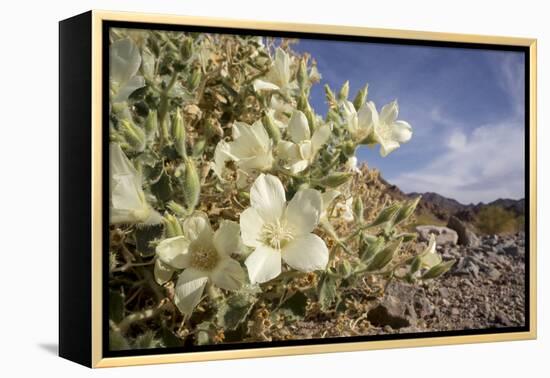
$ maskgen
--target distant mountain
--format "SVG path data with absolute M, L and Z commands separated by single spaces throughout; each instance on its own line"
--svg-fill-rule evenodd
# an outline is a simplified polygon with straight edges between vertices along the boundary
M 481 210 L 488 207 L 499 207 L 512 212 L 517 216 L 524 215 L 525 203 L 524 199 L 515 200 L 513 199 L 498 199 L 489 203 L 467 204 L 463 204 L 454 199 L 446 197 L 434 192 L 419 193 L 415 192 L 411 193 L 405 193 L 398 187 L 388 182 L 380 176 L 380 182 L 386 187 L 385 191 L 393 198 L 399 200 L 410 198 L 416 198 L 421 194 L 422 198 L 417 208 L 417 212 L 422 218 L 438 220 L 442 223 L 447 222 L 452 215 L 456 215 L 464 221 L 472 222 Z

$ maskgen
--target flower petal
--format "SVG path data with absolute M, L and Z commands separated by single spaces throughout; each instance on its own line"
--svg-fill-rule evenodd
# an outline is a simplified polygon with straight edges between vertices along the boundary
M 281 254 L 276 250 L 263 245 L 256 248 L 248 257 L 245 262 L 247 268 L 250 281 L 253 284 L 266 282 L 278 276 L 281 272 Z
M 109 66 L 110 70 L 110 79 L 119 83 L 124 83 L 137 73 L 141 64 L 141 57 L 138 46 L 129 38 L 125 38 L 113 42 L 110 47 L 110 55 L 109 53 L 110 62 Z
M 310 233 L 315 227 L 318 224 L 321 213 L 322 213 L 323 203 L 321 195 L 319 191 L 312 189 L 302 189 L 297 192 L 288 204 L 285 215 L 286 220 L 294 235 L 304 235 Z
M 321 270 L 326 268 L 328 261 L 329 253 L 326 244 L 319 236 L 311 233 L 295 239 L 286 245 L 282 251 L 282 258 L 291 267 L 302 272 L 311 272 L 317 270 Z
M 226 141 L 222 140 L 216 145 L 214 156 L 214 162 L 212 165 L 215 174 L 223 181 L 223 176 L 226 166 L 226 162 L 231 160 L 235 160 L 230 152 L 230 145 Z
M 321 126 L 313 133 L 311 140 L 312 145 L 313 153 L 314 154 L 327 142 L 331 135 L 331 128 L 329 124 L 325 124 Z
M 288 127 L 288 131 L 290 135 L 291 140 L 295 143 L 299 143 L 303 141 L 311 139 L 311 135 L 307 119 L 303 112 L 296 110 L 292 114 Z
M 381 141 L 380 143 L 381 147 L 380 148 L 380 156 L 385 157 L 390 153 L 399 148 L 400 144 L 395 141 L 390 140 L 386 141 Z
M 185 235 L 190 242 L 194 241 L 198 239 L 212 242 L 213 235 L 213 231 L 210 224 L 209 220 L 206 214 L 199 212 L 184 220 L 183 225 L 183 230 Z
M 237 261 L 233 259 L 229 258 L 223 258 L 218 264 L 215 270 L 212 272 L 210 277 L 214 285 L 221 288 L 226 290 L 230 290 L 234 291 L 239 289 L 245 281 L 245 271 Z
M 175 288 L 175 304 L 182 313 L 189 316 L 200 301 L 206 284 L 209 279 L 204 274 L 192 268 L 187 268 L 179 276 Z
M 260 241 L 262 230 L 264 225 L 264 221 L 258 213 L 256 209 L 251 207 L 242 212 L 240 216 L 240 229 L 243 243 L 248 246 L 255 247 L 261 245 Z
M 253 206 L 264 221 L 271 222 L 281 219 L 286 201 L 285 196 L 285 191 L 280 179 L 275 176 L 271 175 L 260 174 L 251 187 L 250 196 L 250 201 L 252 208 Z
M 162 240 L 156 247 L 156 253 L 162 263 L 177 269 L 182 269 L 188 267 L 190 263 L 189 245 L 190 245 L 189 240 L 182 236 L 175 237 Z
M 122 102 L 126 101 L 131 94 L 138 89 L 145 86 L 145 79 L 141 76 L 134 76 L 122 85 L 121 85 L 112 100 L 114 102 Z
M 147 209 L 147 205 L 145 201 L 144 194 L 140 186 L 136 186 L 136 181 L 135 177 L 128 175 L 119 176 L 111 180 L 111 205 L 114 210 L 127 210 L 132 212 Z
M 340 104 L 340 111 L 342 114 L 348 130 L 351 134 L 356 134 L 358 131 L 358 115 L 354 106 L 350 101 L 345 101 Z
M 337 197 L 341 195 L 341 192 L 332 189 L 328 189 L 323 193 L 321 195 L 322 201 L 322 206 L 323 212 L 328 210 L 331 204 Z
M 272 70 L 271 74 L 276 77 L 276 82 L 279 84 L 284 85 L 289 83 L 291 75 L 290 68 L 290 57 L 282 48 L 277 48 L 275 55 L 275 61 Z
M 381 110 L 380 115 L 380 122 L 390 125 L 394 123 L 396 121 L 398 114 L 398 104 L 396 100 L 394 100 L 388 104 L 384 105 Z
M 289 165 L 288 168 L 292 174 L 296 174 L 301 172 L 305 170 L 309 165 L 309 161 L 307 160 L 301 160 Z
M 172 277 L 174 270 L 172 269 L 167 265 L 163 263 L 160 259 L 156 259 L 154 267 L 154 274 L 155 280 L 157 284 L 162 285 L 169 281 Z
M 278 86 L 272 83 L 263 80 L 257 79 L 253 81 L 253 85 L 254 89 L 257 92 L 262 91 L 277 90 L 281 89 Z
M 412 128 L 408 122 L 402 121 L 398 120 L 400 121 L 395 121 L 392 126 L 392 138 L 396 141 L 400 143 L 405 143 L 409 141 L 411 139 L 412 135 Z
M 293 142 L 281 140 L 277 145 L 276 149 L 278 157 L 283 160 L 290 163 L 294 162 L 301 159 L 299 146 Z
M 115 177 L 121 175 L 129 175 L 137 177 L 140 175 L 122 150 L 118 143 L 109 143 L 109 162 L 110 166 L 111 176 Z M 139 183 L 141 186 L 141 179 Z
M 226 220 L 222 220 L 218 229 L 214 234 L 214 238 L 213 242 L 216 249 L 219 253 L 228 256 L 232 254 L 236 254 L 240 253 L 242 248 L 242 244 L 240 234 L 240 227 L 238 223 L 231 221 Z
M 379 123 L 379 116 L 374 103 L 372 101 L 368 101 L 359 109 L 358 116 L 358 125 L 363 135 L 363 138 L 368 136 L 372 130 L 375 124 Z

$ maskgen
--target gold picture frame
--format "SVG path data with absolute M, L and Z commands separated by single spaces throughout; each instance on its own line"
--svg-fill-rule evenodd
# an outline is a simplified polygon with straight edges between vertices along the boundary
M 78 125 L 84 130 L 82 140 L 90 142 L 90 171 L 87 171 L 90 187 L 88 204 L 90 219 L 80 230 L 88 235 L 89 244 L 80 246 L 89 250 L 85 260 L 73 260 L 63 248 L 70 248 L 61 243 L 60 252 L 60 355 L 92 367 L 106 367 L 260 357 L 412 347 L 535 339 L 537 335 L 536 260 L 536 234 L 537 184 L 536 175 L 537 71 L 537 39 L 369 28 L 363 27 L 270 22 L 167 15 L 100 11 L 95 10 L 61 23 L 60 48 L 61 76 L 65 74 L 63 70 L 63 59 L 70 59 L 76 42 L 64 35 L 84 30 L 89 39 L 89 81 L 84 91 L 91 90 L 84 102 L 81 98 L 70 99 L 61 94 L 60 101 L 62 151 L 65 129 L 64 122 L 74 120 L 71 115 L 62 116 L 72 101 L 82 101 L 81 107 L 90 113 L 73 116 L 90 121 L 89 129 L 86 125 Z M 529 233 L 528 268 L 529 275 L 528 326 L 527 331 L 468 335 L 405 338 L 394 340 L 383 340 L 237 349 L 111 357 L 105 357 L 103 350 L 104 343 L 103 298 L 103 245 L 105 229 L 103 207 L 105 185 L 103 156 L 104 144 L 103 108 L 105 104 L 103 97 L 105 81 L 103 43 L 105 36 L 104 24 L 111 21 L 135 23 L 196 26 L 219 28 L 309 33 L 315 34 L 388 38 L 416 41 L 469 43 L 483 45 L 519 46 L 528 49 L 529 77 L 525 79 L 529 86 L 529 110 L 525 117 L 529 127 L 529 186 Z M 82 324 L 69 326 L 70 318 L 76 316 L 69 308 L 71 300 L 62 298 L 74 296 L 69 279 L 89 280 L 89 285 L 83 286 L 91 291 L 83 295 L 91 310 L 89 316 L 81 320 Z M 91 345 L 80 352 L 71 352 L 74 345 L 71 334 L 79 327 L 83 328 L 89 322 L 88 327 L 80 331 L 89 334 L 89 338 L 82 338 Z M 68 217 L 61 230 L 62 239 L 78 225 L 71 225 Z M 67 276 L 69 270 L 87 273 L 79 277 Z M 65 88 L 62 82 L 68 83 L 70 79 L 61 79 L 61 93 Z M 68 155 L 61 151 L 61 166 Z M 64 174 L 62 168 L 61 173 L 62 187 Z M 72 172 L 67 165 L 66 174 Z M 62 209 L 60 219 L 65 214 Z

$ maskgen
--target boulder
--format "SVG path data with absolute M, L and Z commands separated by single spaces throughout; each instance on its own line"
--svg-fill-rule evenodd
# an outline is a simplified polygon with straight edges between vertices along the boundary
M 412 324 L 407 315 L 407 304 L 390 295 L 387 295 L 381 299 L 376 306 L 369 311 L 367 315 L 367 320 L 373 325 L 377 327 L 383 327 L 388 326 L 394 329 L 397 329 L 407 327 Z
M 451 229 L 456 231 L 458 235 L 458 244 L 470 247 L 477 247 L 481 244 L 480 240 L 474 232 L 463 222 L 459 218 L 455 216 L 451 216 L 447 225 L 447 227 Z
M 458 241 L 458 235 L 456 231 L 447 227 L 428 225 L 418 226 L 417 225 L 416 230 L 419 235 L 419 240 L 427 242 L 430 238 L 431 233 L 435 235 L 437 245 L 443 246 L 446 245 L 456 245 Z

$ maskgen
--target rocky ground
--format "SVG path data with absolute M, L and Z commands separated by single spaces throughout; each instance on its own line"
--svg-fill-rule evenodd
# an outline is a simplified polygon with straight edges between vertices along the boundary
M 396 329 L 400 332 L 413 332 L 455 330 L 521 326 L 525 324 L 525 253 L 524 234 L 506 236 L 491 235 L 480 238 L 480 244 L 475 247 L 446 245 L 439 248 L 444 259 L 457 259 L 456 265 L 444 276 L 439 279 L 426 282 L 417 287 L 399 283 L 391 284 L 386 293 L 390 298 L 382 299 L 381 306 L 396 297 L 402 304 L 391 309 L 390 313 L 407 321 L 410 325 Z M 385 325 L 383 319 L 380 325 Z
M 365 335 L 478 329 L 521 326 L 525 324 L 525 239 L 523 233 L 513 235 L 493 235 L 480 237 L 470 234 L 473 239 L 468 241 L 469 245 L 456 244 L 458 237 L 437 247 L 444 259 L 456 259 L 457 262 L 451 270 L 438 279 L 412 285 L 394 281 L 386 289 L 386 294 L 380 299 L 358 291 L 355 304 L 349 302 L 347 311 L 334 317 L 307 319 L 291 326 L 290 334 L 278 336 L 285 338 L 300 338 Z

